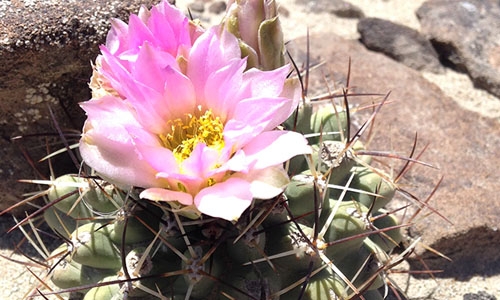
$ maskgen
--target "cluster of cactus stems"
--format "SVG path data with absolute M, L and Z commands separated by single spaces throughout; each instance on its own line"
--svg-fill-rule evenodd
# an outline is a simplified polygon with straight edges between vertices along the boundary
M 17 225 L 45 259 L 39 285 L 27 297 L 59 297 L 69 295 L 87 300 L 112 299 L 249 299 L 260 300 L 283 299 L 368 299 L 383 299 L 390 289 L 396 288 L 389 278 L 390 270 L 405 258 L 413 246 L 394 255 L 393 251 L 403 241 L 402 228 L 410 225 L 399 221 L 394 212 L 385 208 L 400 189 L 397 183 L 400 176 L 394 178 L 372 164 L 375 152 L 368 152 L 360 139 L 384 103 L 384 98 L 364 125 L 353 135 L 348 101 L 349 87 L 338 95 L 344 100 L 336 104 L 335 95 L 329 95 L 327 101 L 312 101 L 306 95 L 295 113 L 283 124 L 284 128 L 305 134 L 313 150 L 313 154 L 293 158 L 285 164 L 291 181 L 283 193 L 273 199 L 255 200 L 236 223 L 207 216 L 194 220 L 177 213 L 172 205 L 138 198 L 141 189 L 135 187 L 125 190 L 95 175 L 86 167 L 73 174 L 66 174 L 48 181 L 31 181 L 49 184 L 49 188 L 26 201 L 43 196 L 45 203 L 35 212 Z M 61 242 L 58 248 L 48 251 L 34 225 L 42 218 Z M 408 158 L 402 173 L 418 160 Z M 30 233 L 25 232 L 26 223 L 34 230 Z M 229 15 L 229 27 L 236 25 Z M 44 283 L 49 278 L 52 284 Z
M 86 300 L 109 299 L 362 299 L 383 299 L 389 287 L 393 287 L 387 274 L 410 250 L 394 255 L 392 250 L 402 242 L 402 225 L 394 214 L 384 208 L 398 190 L 398 185 L 383 171 L 371 165 L 372 159 L 360 141 L 349 139 L 349 110 L 339 105 L 314 108 L 312 102 L 304 102 L 283 126 L 292 127 L 308 136 L 314 151 L 312 155 L 293 158 L 286 164 L 292 179 L 284 193 L 272 200 L 256 200 L 236 223 L 209 217 L 193 220 L 179 215 L 169 206 L 139 199 L 137 188 L 123 190 L 97 177 L 90 175 L 67 174 L 50 181 L 50 187 L 42 193 L 47 203 L 28 219 L 31 225 L 37 212 L 62 241 L 61 245 L 49 253 L 45 249 L 45 275 L 57 289 L 38 291 L 45 296 L 70 293 Z

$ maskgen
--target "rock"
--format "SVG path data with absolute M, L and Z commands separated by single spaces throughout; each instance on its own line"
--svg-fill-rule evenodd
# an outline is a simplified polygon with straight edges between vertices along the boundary
M 362 10 L 356 6 L 348 2 L 344 1 L 331 1 L 332 5 L 332 7 L 328 9 L 329 12 L 339 17 L 346 18 L 351 18 L 358 19 L 364 17 L 364 14 Z
M 424 70 L 434 72 L 440 72 L 442 69 L 437 53 L 428 39 L 427 39 L 417 31 L 409 27 L 378 18 L 363 18 L 358 23 L 357 29 L 361 36 L 361 42 L 369 49 L 374 51 L 381 52 L 390 57 L 408 66 L 417 70 Z
M 431 0 L 424 3 L 417 11 L 417 15 L 421 23 L 422 32 L 427 35 L 439 53 L 441 58 L 456 69 L 467 73 L 477 88 L 485 89 L 496 96 L 500 96 L 500 4 L 494 0 L 471 0 L 467 1 L 443 0 Z
M 203 13 L 205 10 L 205 3 L 201 1 L 196 1 L 194 2 L 189 4 L 188 7 L 190 10 L 199 13 Z
M 278 7 L 278 13 L 280 17 L 280 19 L 281 21 L 283 17 L 286 18 L 290 17 L 290 11 L 282 4 L 281 3 Z
M 319 13 L 323 12 L 327 12 L 343 18 L 361 18 L 365 16 L 362 10 L 356 6 L 346 1 L 340 0 L 296 0 L 297 3 L 303 4 L 307 6 L 313 12 Z
M 463 296 L 463 300 L 494 300 L 498 299 L 494 296 L 482 291 L 479 292 L 474 294 L 475 293 L 468 293 Z
M 226 11 L 227 6 L 225 1 L 216 1 L 212 3 L 211 3 L 208 9 L 209 12 L 215 14 L 220 14 Z
M 118 17 L 128 21 L 129 12 L 137 12 L 141 4 L 151 6 L 153 1 L 127 1 L 97 0 L 92 2 L 84 1 L 13 1 L 0 3 L 0 90 L 0 158 L 0 211 L 19 201 L 24 193 L 36 190 L 34 185 L 17 183 L 17 179 L 34 179 L 48 176 L 47 163 L 39 164 L 38 160 L 47 154 L 46 145 L 50 145 L 50 152 L 63 147 L 48 110 L 49 106 L 59 126 L 65 133 L 70 144 L 75 143 L 78 139 L 78 132 L 82 127 L 84 115 L 76 103 L 89 99 L 90 95 L 87 84 L 91 74 L 91 63 L 98 53 L 98 45 L 104 42 L 109 26 L 109 18 Z M 62 158 L 54 165 L 56 173 L 62 172 L 73 166 L 71 160 Z M 20 134 L 26 137 L 15 142 L 10 139 Z
M 497 157 L 500 146 L 500 123 L 463 109 L 450 98 L 444 95 L 438 87 L 424 79 L 419 73 L 381 54 L 368 51 L 358 41 L 346 41 L 329 32 L 322 35 L 311 35 L 310 41 L 311 56 L 326 62 L 322 68 L 311 73 L 317 75 L 311 79 L 309 90 L 324 90 L 325 79 L 340 87 L 339 80 L 344 82 L 348 66 L 348 59 L 352 58 L 350 85 L 353 93 L 391 93 L 389 99 L 395 101 L 383 107 L 376 119 L 375 129 L 376 133 L 370 145 L 370 150 L 391 151 L 401 154 L 410 153 L 416 132 L 418 136 L 417 154 L 429 142 L 429 147 L 420 159 L 440 168 L 439 170 L 417 165 L 399 182 L 400 186 L 422 201 L 426 200 L 441 176 L 444 180 L 429 202 L 429 206 L 451 221 L 452 225 L 426 207 L 414 221 L 414 231 L 423 237 L 421 242 L 452 258 L 450 262 L 419 246 L 417 252 L 433 270 L 445 270 L 434 275 L 464 280 L 474 275 L 487 276 L 500 270 L 500 253 L 497 248 L 500 243 L 500 204 L 497 193 L 500 187 L 497 174 L 500 167 L 500 161 Z M 291 51 L 299 66 L 304 60 L 305 38 L 291 43 Z M 367 97 L 349 97 L 351 103 L 361 106 L 380 101 L 382 97 Z M 415 208 L 413 197 L 400 197 L 403 203 L 413 203 L 412 208 L 407 211 L 407 219 Z M 387 164 L 394 165 L 394 173 L 398 173 L 401 167 L 394 159 L 386 159 Z M 422 270 L 419 260 L 411 259 L 411 269 Z M 352 117 L 357 124 L 366 119 L 357 114 Z

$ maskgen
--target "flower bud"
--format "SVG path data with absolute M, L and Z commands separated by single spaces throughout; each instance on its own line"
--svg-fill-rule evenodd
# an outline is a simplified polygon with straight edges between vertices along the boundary
M 276 2 L 273 0 L 229 0 L 228 9 L 222 25 L 239 39 L 242 56 L 248 57 L 248 68 L 255 67 L 264 70 L 271 70 L 279 68 L 285 64 L 284 57 L 284 49 L 283 34 L 278 16 Z

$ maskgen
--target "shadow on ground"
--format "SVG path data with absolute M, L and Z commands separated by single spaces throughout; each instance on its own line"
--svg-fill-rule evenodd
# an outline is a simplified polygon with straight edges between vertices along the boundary
M 500 231 L 498 230 L 485 227 L 481 227 L 472 229 L 466 233 L 440 240 L 431 246 L 453 260 L 451 262 L 430 252 L 423 253 L 422 257 L 427 266 L 431 270 L 443 270 L 433 276 L 440 278 L 453 278 L 459 281 L 466 281 L 475 276 L 483 276 L 487 277 L 500 274 Z M 409 261 L 412 270 L 418 271 L 427 270 L 419 260 L 413 259 Z M 420 276 L 414 274 L 415 278 Z M 428 275 L 419 275 L 424 276 L 428 277 Z
M 16 223 L 13 217 L 9 215 L 5 215 L 0 217 L 0 249 L 7 249 L 11 250 L 16 253 L 28 256 L 37 259 L 41 257 L 31 244 L 27 241 L 20 229 L 16 229 L 10 232 L 9 231 Z M 41 239 L 48 249 L 54 249 L 57 244 L 59 243 L 58 238 L 50 237 L 45 234 L 48 232 L 53 232 L 44 224 L 38 227 L 40 234 Z M 27 231 L 31 231 L 28 227 L 30 225 L 25 225 Z

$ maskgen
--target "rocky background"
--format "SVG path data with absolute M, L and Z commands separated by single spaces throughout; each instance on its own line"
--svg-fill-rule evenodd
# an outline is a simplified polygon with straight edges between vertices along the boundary
M 427 202 L 440 216 L 426 208 L 415 221 L 415 226 L 408 234 L 409 239 L 422 236 L 422 243 L 451 258 L 451 262 L 420 246 L 417 252 L 431 270 L 442 270 L 432 278 L 421 273 L 425 269 L 416 258 L 398 268 L 403 272 L 392 276 L 411 299 L 444 299 L 485 300 L 500 299 L 500 199 L 499 195 L 500 140 L 500 3 L 493 0 L 349 0 L 280 0 L 282 21 L 290 51 L 298 63 L 306 57 L 307 31 L 310 36 L 310 55 L 312 63 L 324 63 L 313 71 L 310 83 L 310 96 L 324 89 L 326 81 L 332 90 L 346 85 L 349 57 L 351 62 L 350 88 L 357 93 L 390 93 L 391 103 L 385 106 L 376 121 L 376 134 L 369 148 L 406 154 L 410 152 L 413 140 L 418 132 L 418 151 L 429 145 L 421 159 L 440 169 L 418 167 L 412 169 L 400 184 L 424 201 L 431 195 L 433 187 L 443 178 L 439 188 Z M 48 164 L 37 162 L 48 153 L 63 147 L 57 132 L 63 132 L 69 144 L 76 142 L 84 116 L 75 103 L 89 99 L 87 84 L 91 73 L 90 63 L 98 53 L 98 45 L 104 41 L 110 17 L 126 18 L 129 12 L 136 12 L 140 4 L 151 5 L 154 1 L 122 0 L 64 1 L 60 0 L 18 1 L 0 0 L 0 193 L 0 210 L 18 202 L 25 192 L 33 191 L 34 186 L 18 183 L 20 178 L 42 178 L 48 174 Z M 34 278 L 22 267 L 0 257 L 3 268 L 0 278 L 0 299 L 20 299 Z M 206 24 L 218 23 L 225 8 L 225 2 L 217 0 L 177 0 L 177 6 L 187 9 Z M 2 255 L 16 259 L 23 259 L 20 255 L 12 253 L 21 238 L 19 234 L 2 235 L 13 223 L 11 215 L 0 217 L 0 250 Z M 57 175 L 74 166 L 68 158 L 61 156 L 54 168 Z M 374 97 L 352 98 L 350 103 L 361 106 L 381 99 Z M 22 217 L 22 209 L 13 213 Z

